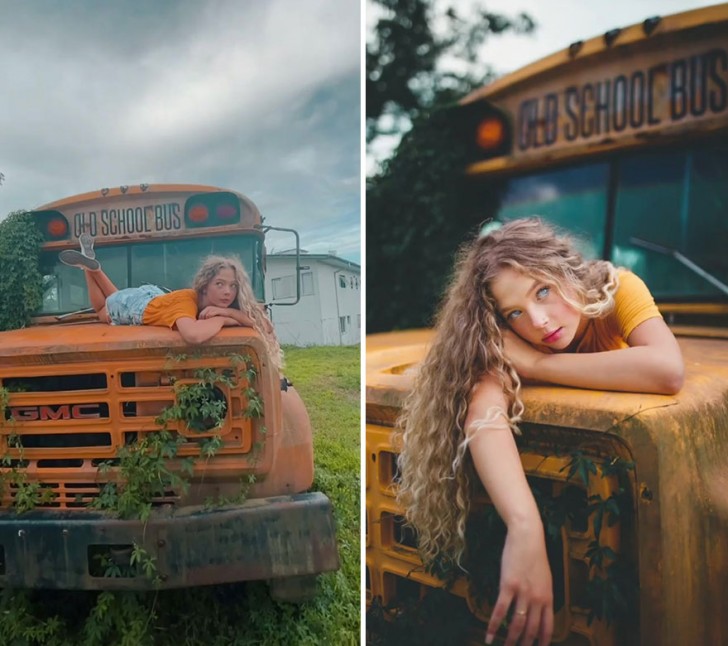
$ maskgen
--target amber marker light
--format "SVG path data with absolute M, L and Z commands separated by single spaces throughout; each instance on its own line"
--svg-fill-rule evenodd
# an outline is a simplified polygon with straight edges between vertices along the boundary
M 46 228 L 48 235 L 54 238 L 58 238 L 65 237 L 68 232 L 68 224 L 64 219 L 60 218 L 56 218 L 51 220 L 47 222 Z
M 235 205 L 231 204 L 222 204 L 217 207 L 216 212 L 218 218 L 222 220 L 229 220 L 235 218 L 237 214 L 237 209 Z
M 197 205 L 190 208 L 188 213 L 188 217 L 190 221 L 196 224 L 200 224 L 205 222 L 208 218 L 209 214 L 207 206 L 201 205 Z
M 476 141 L 479 147 L 488 151 L 498 148 L 503 143 L 505 136 L 505 127 L 503 121 L 496 117 L 489 117 L 478 124 L 476 135 Z

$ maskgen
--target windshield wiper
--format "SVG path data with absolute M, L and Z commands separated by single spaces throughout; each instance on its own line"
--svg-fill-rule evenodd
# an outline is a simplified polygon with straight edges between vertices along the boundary
M 717 288 L 724 294 L 728 296 L 728 285 L 727 285 L 676 250 L 634 237 L 630 237 L 630 243 L 636 246 L 651 250 L 664 255 L 670 256 L 682 264 L 696 274 Z
M 86 308 L 56 316 L 56 320 L 61 321 L 75 316 L 94 312 L 95 311 L 93 307 L 89 307 L 91 308 Z

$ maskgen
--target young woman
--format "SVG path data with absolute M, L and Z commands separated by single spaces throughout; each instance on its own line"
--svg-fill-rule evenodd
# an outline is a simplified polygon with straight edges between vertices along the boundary
M 84 234 L 80 238 L 81 252 L 73 250 L 62 251 L 58 256 L 62 263 L 84 270 L 90 301 L 100 320 L 113 325 L 152 325 L 167 326 L 178 331 L 186 342 L 194 344 L 204 343 L 226 326 L 245 326 L 255 328 L 261 335 L 271 358 L 278 369 L 282 363 L 282 354 L 269 319 L 255 299 L 248 276 L 239 260 L 230 257 L 212 256 L 206 258 L 194 278 L 192 288 L 165 292 L 157 286 L 147 285 L 119 290 L 102 270 L 93 250 L 93 238 Z
M 673 394 L 683 385 L 683 362 L 677 342 L 662 319 L 646 286 L 637 276 L 603 261 L 585 261 L 567 237 L 559 235 L 538 219 L 516 220 L 466 246 L 461 252 L 452 283 L 438 315 L 435 338 L 405 404 L 399 424 L 401 446 L 399 499 L 419 537 L 421 553 L 426 562 L 443 553 L 459 564 L 465 550 L 465 524 L 469 509 L 470 482 L 478 476 L 507 527 L 498 598 L 487 631 L 486 643 L 492 643 L 496 631 L 512 605 L 513 615 L 506 643 L 549 643 L 553 628 L 552 584 L 541 520 L 523 470 L 513 435 L 523 412 L 519 377 L 582 388 Z

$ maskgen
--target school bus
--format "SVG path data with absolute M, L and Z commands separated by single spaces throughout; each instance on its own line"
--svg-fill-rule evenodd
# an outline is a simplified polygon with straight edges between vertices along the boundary
M 465 171 L 473 182 L 499 182 L 502 188 L 496 221 L 538 215 L 581 236 L 584 254 L 630 268 L 646 281 L 679 342 L 686 364 L 686 383 L 679 395 L 665 396 L 593 391 L 543 385 L 524 387 L 525 415 L 518 449 L 550 534 L 548 545 L 554 580 L 555 629 L 552 642 L 571 646 L 728 644 L 728 367 L 728 10 L 724 4 L 665 17 L 658 17 L 578 43 L 501 78 L 465 98 L 456 113 L 472 155 Z M 405 526 L 396 499 L 396 449 L 390 433 L 431 335 L 429 330 L 377 334 L 367 338 L 366 435 L 366 563 L 367 603 L 392 621 L 437 591 L 440 605 L 466 623 L 464 643 L 482 643 L 497 574 L 483 565 L 451 579 L 423 568 L 412 531 Z M 501 554 L 488 540 L 482 521 L 492 510 L 482 489 L 474 494 L 473 531 L 468 538 L 470 554 Z
M 117 288 L 151 283 L 171 289 L 188 287 L 200 262 L 207 254 L 237 255 L 245 265 L 258 300 L 264 301 L 265 231 L 256 204 L 238 193 L 204 185 L 138 185 L 100 190 L 70 197 L 36 208 L 31 215 L 43 238 L 40 254 L 43 302 L 28 328 L 0 332 L 0 390 L 4 411 L 0 418 L 2 505 L 0 512 L 0 586 L 77 589 L 133 589 L 168 588 L 256 579 L 269 580 L 273 597 L 300 601 L 315 592 L 315 574 L 339 568 L 330 500 L 322 492 L 309 492 L 313 479 L 312 431 L 307 412 L 296 390 L 274 369 L 260 334 L 248 327 L 226 328 L 202 346 L 187 346 L 176 331 L 154 326 L 110 326 L 99 322 L 89 305 L 83 272 L 58 262 L 59 251 L 77 247 L 80 234 L 94 235 L 96 256 Z

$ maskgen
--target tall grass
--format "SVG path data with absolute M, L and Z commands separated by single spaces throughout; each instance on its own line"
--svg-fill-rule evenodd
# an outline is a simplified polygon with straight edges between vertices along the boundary
M 313 600 L 299 605 L 275 603 L 270 597 L 265 583 L 254 582 L 155 593 L 61 592 L 3 590 L 0 600 L 0 644 L 64 646 L 201 646 L 284 645 L 333 644 L 345 646 L 358 644 L 360 632 L 360 555 L 359 544 L 360 418 L 359 347 L 354 347 L 286 348 L 287 374 L 306 403 L 313 424 L 316 468 L 314 487 L 329 496 L 334 506 L 341 570 L 319 576 L 317 597 Z

